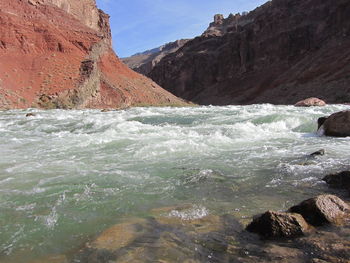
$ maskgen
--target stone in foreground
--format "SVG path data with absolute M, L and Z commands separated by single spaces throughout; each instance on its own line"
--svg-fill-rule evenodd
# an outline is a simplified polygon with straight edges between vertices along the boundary
M 268 211 L 263 214 L 254 218 L 254 220 L 248 225 L 246 229 L 250 232 L 256 233 L 265 238 L 290 238 L 302 236 L 309 230 L 309 226 L 302 216 L 300 214 L 290 213 L 285 213 L 270 211 Z
M 326 106 L 326 102 L 320 99 L 316 98 L 307 98 L 307 99 L 300 101 L 295 104 L 296 107 L 304 107 L 321 106 Z
M 341 111 L 343 112 L 338 112 L 333 114 L 327 118 L 324 122 L 322 126 L 324 131 L 324 135 L 328 136 L 339 137 L 346 137 L 350 136 L 350 111 Z
M 336 196 L 332 195 L 321 195 L 316 197 L 306 200 L 297 205 L 290 208 L 289 211 L 294 213 L 298 213 L 302 215 L 309 224 L 316 226 L 321 226 L 327 224 L 341 224 L 344 218 L 349 211 L 350 207 L 342 200 Z

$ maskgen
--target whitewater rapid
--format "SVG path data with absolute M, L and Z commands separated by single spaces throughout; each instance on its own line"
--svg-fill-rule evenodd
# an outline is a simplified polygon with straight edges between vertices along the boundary
M 22 262 L 18 258 L 29 257 L 35 258 L 49 253 L 65 253 L 74 247 L 78 247 L 91 236 L 127 217 L 145 217 L 154 208 L 185 204 L 194 207 L 182 215 L 175 211 L 168 215 L 184 219 L 201 217 L 211 214 L 231 213 L 243 222 L 254 214 L 270 209 L 281 209 L 327 189 L 322 180 L 323 175 L 350 168 L 350 138 L 337 138 L 323 137 L 316 134 L 317 118 L 349 108 L 343 105 L 335 105 L 317 108 L 298 108 L 290 106 L 253 105 L 247 106 L 173 108 L 137 108 L 103 113 L 97 110 L 71 111 L 59 110 L 43 111 L 34 109 L 26 111 L 17 110 L 0 112 L 0 262 Z M 327 155 L 309 159 L 308 154 L 323 148 Z M 35 113 L 34 117 L 25 117 L 27 112 Z

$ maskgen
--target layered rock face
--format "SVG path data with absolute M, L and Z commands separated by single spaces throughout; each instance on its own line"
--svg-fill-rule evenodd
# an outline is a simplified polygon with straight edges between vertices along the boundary
M 102 11 L 97 9 L 95 1 L 89 0 L 72 1 L 66 0 L 28 0 L 32 5 L 45 4 L 49 4 L 54 5 L 62 9 L 76 18 L 82 22 L 87 26 L 98 31 L 101 29 L 98 23 L 99 21 L 99 12 Z
M 350 102 L 350 2 L 346 0 L 333 1 L 329 0 L 272 0 L 248 14 L 242 15 L 230 15 L 226 20 L 220 15 L 215 15 L 215 20 L 204 34 L 186 43 L 180 50 L 167 56 L 160 61 L 148 76 L 164 88 L 176 95 L 200 104 L 212 104 L 216 105 L 262 103 L 293 104 L 307 97 L 317 97 L 331 103 Z
M 54 108 L 118 108 L 141 104 L 154 105 L 183 104 L 183 102 L 161 88 L 151 80 L 134 72 L 125 66 L 117 57 L 111 47 L 111 36 L 109 24 L 109 16 L 97 9 L 95 0 L 18 0 L 14 1 L 4 0 L 0 2 L 0 74 L 0 108 L 24 108 L 31 107 Z
M 173 42 L 169 43 L 157 48 L 140 53 L 139 53 L 127 58 L 122 58 L 122 61 L 126 64 L 132 69 L 144 75 L 146 75 L 150 73 L 154 67 L 158 64 L 161 59 L 167 55 L 175 52 L 179 49 L 190 40 L 188 39 L 183 39 Z

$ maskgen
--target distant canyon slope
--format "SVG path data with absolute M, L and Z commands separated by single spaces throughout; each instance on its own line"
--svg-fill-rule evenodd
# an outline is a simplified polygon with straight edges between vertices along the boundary
M 231 15 L 225 19 L 220 15 L 215 15 L 215 20 L 201 36 L 187 42 L 183 47 L 161 59 L 148 74 L 154 81 L 177 96 L 201 104 L 212 104 L 217 105 L 263 103 L 286 104 L 292 104 L 307 97 L 318 97 L 330 103 L 350 102 L 350 0 L 272 0 L 246 15 Z
M 161 105 L 184 104 L 183 101 L 161 88 L 157 84 L 145 77 L 131 70 L 118 59 L 111 47 L 111 34 L 108 15 L 96 7 L 95 0 L 0 0 L 0 109 L 6 109 L 36 107 L 49 108 L 118 108 L 136 105 Z
M 167 55 L 175 52 L 189 41 L 189 39 L 183 39 L 168 43 L 160 47 L 140 53 L 138 53 L 130 57 L 126 58 L 122 58 L 121 60 L 132 69 L 144 75 L 150 74 L 149 73 L 161 59 Z

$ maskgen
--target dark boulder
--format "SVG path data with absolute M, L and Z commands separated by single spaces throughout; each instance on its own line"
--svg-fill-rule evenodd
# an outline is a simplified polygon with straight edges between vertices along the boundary
M 309 155 L 312 157 L 317 156 L 323 156 L 325 154 L 325 150 L 323 149 L 321 149 Z
M 341 111 L 343 112 L 338 112 L 333 114 L 326 119 L 323 124 L 323 128 L 325 136 L 341 137 L 345 137 L 350 136 L 350 111 Z
M 36 114 L 32 113 L 28 113 L 27 112 L 26 117 L 32 117 L 36 116 Z
M 344 171 L 342 172 L 328 175 L 323 178 L 323 182 L 324 181 L 331 186 L 337 188 L 341 188 L 348 189 L 350 192 L 350 171 Z
M 255 217 L 252 222 L 248 225 L 246 229 L 250 232 L 256 233 L 265 238 L 289 238 L 301 236 L 305 234 L 309 230 L 309 226 L 302 216 L 300 214 L 290 213 L 285 213 L 270 211 L 268 211 L 263 214 Z
M 326 224 L 340 224 L 348 212 L 349 212 L 350 208 L 345 202 L 336 196 L 332 195 L 321 195 L 316 197 L 306 200 L 297 205 L 290 208 L 289 211 L 294 213 L 298 213 L 302 215 L 309 224 L 316 226 L 320 226 Z

